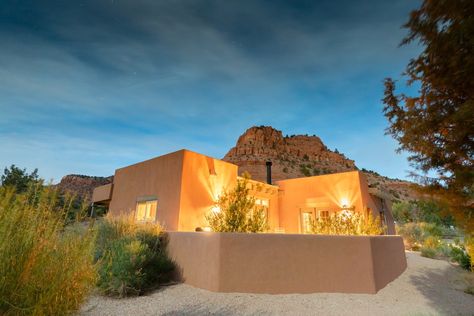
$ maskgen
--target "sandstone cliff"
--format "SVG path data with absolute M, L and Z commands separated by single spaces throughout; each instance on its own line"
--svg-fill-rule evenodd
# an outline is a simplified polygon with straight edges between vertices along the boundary
M 60 191 L 64 193 L 70 193 L 75 194 L 78 198 L 90 200 L 91 199 L 94 188 L 103 185 L 113 182 L 113 176 L 106 177 L 102 177 L 70 174 L 63 177 L 60 182 L 56 185 Z
M 344 154 L 328 149 L 318 136 L 301 135 L 283 136 L 282 132 L 269 126 L 256 126 L 248 129 L 244 134 L 240 136 L 236 144 L 225 156 L 223 160 L 239 165 L 239 175 L 246 171 L 250 173 L 253 179 L 266 181 L 266 161 L 272 161 L 272 177 L 273 181 L 285 179 L 348 171 L 358 169 L 353 160 L 348 159 Z M 392 200 L 408 200 L 415 199 L 416 195 L 410 182 L 384 177 L 372 171 L 362 170 L 366 175 L 372 193 L 387 197 Z
M 272 177 L 273 181 L 285 179 L 348 171 L 358 169 L 353 160 L 347 158 L 344 154 L 328 149 L 318 136 L 301 135 L 283 136 L 282 132 L 269 126 L 250 127 L 244 134 L 240 136 L 236 144 L 225 156 L 223 160 L 239 165 L 239 175 L 246 171 L 250 173 L 253 179 L 266 181 L 266 161 L 272 161 Z M 388 178 L 369 170 L 362 169 L 367 178 L 371 192 L 377 195 L 385 197 L 393 201 L 402 200 L 413 200 L 418 198 L 411 182 Z M 113 182 L 113 176 L 105 177 L 99 177 L 79 175 L 66 175 L 57 186 L 63 192 L 71 192 L 82 198 L 90 199 L 94 188 L 101 185 Z

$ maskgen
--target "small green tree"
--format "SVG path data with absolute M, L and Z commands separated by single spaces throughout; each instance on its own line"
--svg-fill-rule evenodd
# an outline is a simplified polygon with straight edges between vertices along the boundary
M 4 168 L 4 173 L 1 177 L 1 186 L 8 186 L 15 187 L 18 193 L 26 192 L 30 184 L 35 184 L 41 181 L 38 176 L 38 169 L 34 169 L 33 173 L 28 173 L 25 169 L 21 169 L 17 167 L 13 164 L 8 168 Z
M 227 191 L 219 198 L 216 206 L 219 211 L 212 211 L 206 218 L 212 230 L 216 232 L 251 232 L 253 233 L 266 231 L 268 228 L 266 212 L 263 208 L 256 205 L 256 201 L 254 197 L 250 195 L 250 189 L 248 184 L 250 176 L 245 173 L 243 179 L 239 179 L 236 186 L 231 190 Z

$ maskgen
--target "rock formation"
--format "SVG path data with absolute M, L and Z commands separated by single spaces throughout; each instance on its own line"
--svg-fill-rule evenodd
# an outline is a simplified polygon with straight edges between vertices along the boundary
M 72 174 L 64 176 L 61 180 L 57 185 L 59 190 L 64 193 L 70 193 L 75 195 L 79 198 L 84 199 L 91 200 L 93 190 L 96 187 L 110 183 L 113 181 L 113 176 L 106 177 L 102 177 L 81 175 Z
M 244 134 L 240 136 L 236 144 L 225 156 L 223 160 L 239 165 L 239 174 L 248 171 L 254 180 L 266 181 L 266 161 L 272 161 L 272 177 L 273 181 L 300 177 L 321 175 L 331 173 L 349 171 L 358 169 L 353 160 L 348 159 L 344 154 L 328 149 L 318 136 L 301 135 L 283 136 L 282 132 L 270 126 L 255 126 L 248 129 Z M 392 200 L 406 200 L 415 199 L 416 195 L 412 189 L 410 182 L 400 180 L 390 179 L 368 170 L 362 170 L 366 175 L 372 193 L 387 197 Z
M 283 136 L 282 132 L 269 126 L 250 127 L 244 134 L 240 136 L 236 144 L 225 156 L 223 160 L 239 165 L 239 175 L 246 171 L 250 173 L 254 180 L 266 181 L 266 161 L 272 161 L 272 177 L 273 181 L 300 177 L 322 175 L 331 173 L 349 171 L 358 169 L 353 160 L 346 158 L 344 154 L 328 149 L 318 136 L 301 135 Z M 362 169 L 367 178 L 370 190 L 374 194 L 393 200 L 415 200 L 417 196 L 410 182 L 384 177 L 373 171 Z M 94 188 L 113 181 L 113 176 L 105 177 L 98 177 L 79 175 L 68 175 L 62 178 L 61 182 L 57 185 L 62 192 L 70 192 L 81 198 L 90 199 Z

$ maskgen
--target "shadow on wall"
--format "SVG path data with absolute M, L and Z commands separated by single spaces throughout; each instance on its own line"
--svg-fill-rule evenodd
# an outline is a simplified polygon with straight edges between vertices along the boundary
M 441 314 L 449 315 L 456 311 L 459 313 L 463 310 L 461 314 L 474 315 L 474 296 L 467 294 L 463 292 L 467 284 L 464 281 L 463 276 L 467 273 L 459 267 L 451 267 L 447 266 L 444 268 L 434 268 L 422 270 L 421 272 L 410 276 L 409 282 L 413 284 L 421 294 L 425 297 L 429 304 Z M 472 300 L 473 304 L 470 306 L 465 306 L 466 300 L 468 301 Z M 434 259 L 424 259 L 427 260 L 436 260 Z M 461 296 L 465 296 L 464 300 Z

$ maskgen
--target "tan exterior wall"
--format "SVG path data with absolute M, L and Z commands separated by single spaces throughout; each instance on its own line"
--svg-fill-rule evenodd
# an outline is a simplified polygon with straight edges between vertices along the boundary
M 205 217 L 216 203 L 220 195 L 227 189 L 234 187 L 236 183 L 238 167 L 236 165 L 189 151 L 184 151 L 184 156 L 180 202 L 179 223 L 178 230 L 183 231 L 194 231 L 196 227 L 204 227 L 208 226 Z
M 157 196 L 157 221 L 164 226 L 166 230 L 178 230 L 178 217 L 180 206 L 181 183 L 184 155 L 184 150 L 175 152 L 116 170 L 114 178 L 113 198 L 109 207 L 109 212 L 112 216 L 123 215 L 134 215 L 136 208 L 138 198 L 148 196 Z
M 402 271 L 406 270 L 407 264 L 402 236 L 373 236 L 371 239 L 371 246 L 373 257 L 373 263 L 375 280 L 377 289 L 380 289 L 400 275 Z M 398 242 L 387 242 L 387 240 L 393 240 L 397 238 Z
M 111 183 L 104 185 L 98 187 L 94 189 L 92 197 L 92 202 L 94 203 L 98 203 L 107 201 L 111 200 L 112 196 L 113 185 L 114 184 Z
M 375 293 L 401 274 L 406 269 L 406 259 L 401 236 L 336 236 L 277 234 L 202 233 L 180 232 L 169 232 L 169 253 L 178 265 L 183 281 L 188 284 L 211 291 L 225 292 L 276 293 L 302 293 L 325 292 L 358 293 Z
M 216 203 L 220 194 L 233 188 L 237 182 L 237 166 L 226 162 L 186 150 L 185 149 L 116 170 L 112 192 L 112 184 L 94 189 L 93 199 L 97 202 L 107 200 L 113 195 L 108 209 L 111 215 L 127 214 L 135 215 L 137 200 L 144 197 L 157 197 L 157 219 L 168 231 L 193 231 L 198 227 L 204 228 L 208 225 L 205 217 Z M 251 193 L 255 198 L 269 200 L 268 216 L 269 232 L 301 233 L 301 211 L 313 210 L 317 217 L 319 211 L 335 212 L 341 210 L 343 200 L 356 211 L 366 213 L 369 208 L 377 216 L 381 206 L 379 202 L 372 198 L 369 193 L 366 179 L 360 171 L 342 173 L 278 181 L 277 186 L 251 180 L 249 184 L 252 188 Z M 389 233 L 394 234 L 392 215 L 387 217 Z
M 280 188 L 279 206 L 280 222 L 280 226 L 284 227 L 287 233 L 301 233 L 301 217 L 300 212 L 303 210 L 329 211 L 331 213 L 340 210 L 344 201 L 357 212 L 365 212 L 370 199 L 367 189 L 367 183 L 361 178 L 362 174 L 358 171 L 353 171 L 341 173 L 278 181 L 277 183 Z

